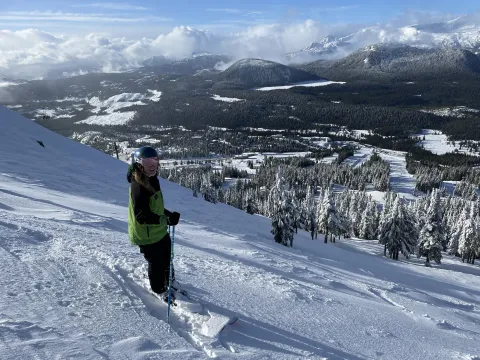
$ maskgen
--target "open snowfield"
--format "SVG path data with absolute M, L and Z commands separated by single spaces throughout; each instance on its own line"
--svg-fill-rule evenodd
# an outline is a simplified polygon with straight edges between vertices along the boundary
M 136 113 L 135 111 L 128 111 L 124 112 L 113 112 L 109 114 L 103 115 L 93 115 L 84 120 L 75 123 L 80 124 L 99 125 L 106 126 L 124 125 L 130 122 L 134 117 Z
M 4 87 L 18 85 L 18 83 L 7 81 L 0 81 L 0 87 Z
M 295 87 L 314 87 L 325 86 L 333 84 L 345 84 L 345 82 L 325 81 L 307 81 L 305 82 L 301 82 L 290 85 L 277 86 L 273 86 L 256 88 L 253 90 L 264 91 L 278 90 L 289 89 Z
M 124 125 L 130 122 L 134 118 L 136 111 L 131 111 L 121 112 L 118 110 L 133 106 L 143 106 L 148 104 L 144 101 L 158 102 L 160 100 L 162 93 L 161 91 L 153 90 L 147 90 L 151 95 L 146 95 L 138 93 L 124 93 L 112 96 L 105 100 L 102 100 L 98 97 L 92 97 L 91 99 L 87 99 L 86 102 L 95 108 L 91 111 L 98 115 L 93 115 L 84 120 L 75 122 L 78 124 L 103 125 Z M 107 114 L 98 114 L 101 112 L 105 112 Z
M 236 102 L 245 101 L 245 99 L 233 98 L 227 97 L 223 97 L 219 95 L 215 94 L 211 97 L 213 100 L 225 102 L 229 102 L 231 103 Z
M 361 146 L 360 149 L 356 150 L 353 156 L 351 156 L 344 160 L 342 164 L 347 165 L 354 167 L 359 167 L 369 160 L 372 155 L 373 155 L 374 150 L 375 149 L 371 147 Z
M 464 153 L 472 155 L 478 155 L 478 153 L 471 152 L 464 148 L 460 149 L 460 146 L 456 143 L 454 146 L 452 143 L 448 143 L 447 135 L 444 134 L 437 130 L 433 130 L 425 129 L 419 134 L 414 135 L 423 139 L 423 135 L 426 139 L 419 142 L 420 146 L 422 144 L 425 149 L 430 151 L 435 154 L 441 155 L 449 152 L 453 152 L 456 150 L 461 153 Z
M 405 152 L 383 149 L 377 149 L 382 158 L 390 163 L 390 190 L 397 192 L 398 195 L 408 200 L 415 200 L 418 198 L 413 195 L 416 182 L 414 176 L 408 173 L 406 166 Z M 383 192 L 379 194 L 383 196 Z M 376 199 L 374 200 L 378 201 L 381 199 Z
M 446 116 L 457 117 L 462 118 L 467 116 L 468 115 L 474 114 L 480 112 L 480 110 L 464 107 L 466 106 L 456 106 L 458 107 L 449 108 L 449 107 L 437 109 L 421 110 L 420 111 L 434 114 L 438 116 Z
M 435 359 L 479 360 L 480 356 L 480 268 L 447 257 L 442 265 L 427 268 L 415 262 L 393 261 L 378 255 L 378 247 L 364 240 L 324 244 L 321 238 L 312 242 L 306 233 L 296 234 L 293 250 L 273 243 L 268 219 L 251 215 L 222 204 L 212 204 L 192 196 L 191 192 L 161 178 L 166 207 L 182 214 L 175 238 L 175 265 L 178 279 L 193 296 L 217 313 L 238 316 L 239 320 L 213 339 L 201 333 L 202 323 L 208 319 L 208 314 L 191 318 L 187 323 L 179 316 L 173 316 L 171 332 L 166 323 L 166 307 L 139 285 L 138 276 L 145 272 L 144 260 L 139 251 L 128 243 L 127 222 L 128 184 L 125 179 L 127 165 L 93 149 L 51 132 L 5 108 L 0 107 L 0 240 L 0 359 L 206 359 L 215 357 L 221 359 L 400 359 L 404 360 Z M 398 154 L 386 152 L 394 165 L 398 160 Z M 36 140 L 43 140 L 44 148 Z
M 375 150 L 382 158 L 390 164 L 390 190 L 398 193 L 402 197 L 408 200 L 415 200 L 418 198 L 413 195 L 416 183 L 414 176 L 408 173 L 406 166 L 405 152 L 383 149 L 367 145 L 356 143 L 360 148 L 355 151 L 354 155 L 349 157 L 343 161 L 343 164 L 355 167 L 360 166 L 369 160 Z M 367 188 L 367 193 L 372 196 L 372 199 L 379 204 L 384 204 L 385 202 L 384 196 L 386 192 L 381 192 L 368 187 Z M 418 192 L 419 196 L 422 192 Z

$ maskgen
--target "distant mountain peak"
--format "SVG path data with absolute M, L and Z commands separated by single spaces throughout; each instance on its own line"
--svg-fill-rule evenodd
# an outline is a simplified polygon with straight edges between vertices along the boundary
M 255 58 L 246 58 L 238 61 L 233 64 L 226 70 L 220 74 L 220 80 L 243 86 L 250 87 L 269 86 L 284 85 L 298 82 L 314 80 L 319 80 L 320 78 L 313 74 L 272 61 Z

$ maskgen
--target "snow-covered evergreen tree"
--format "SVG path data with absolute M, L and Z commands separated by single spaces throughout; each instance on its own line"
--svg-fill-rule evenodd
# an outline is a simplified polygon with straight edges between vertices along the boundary
M 468 263 L 474 264 L 474 260 L 477 258 L 480 253 L 480 231 L 479 227 L 480 220 L 478 216 L 479 215 L 475 215 L 475 206 L 472 201 L 470 215 L 468 219 L 464 221 L 462 231 L 459 240 L 458 252 L 460 253 L 463 261 L 467 260 Z
M 313 241 L 316 230 L 316 221 L 315 212 L 316 212 L 314 196 L 313 192 L 310 186 L 308 186 L 305 200 L 302 204 L 302 221 L 304 225 L 305 230 L 309 231 Z
M 444 241 L 444 233 L 442 227 L 442 221 L 439 215 L 440 198 L 437 189 L 434 189 L 431 194 L 430 199 L 430 205 L 427 212 L 423 227 L 421 228 L 419 238 L 418 257 L 426 256 L 426 266 L 430 266 L 430 261 L 431 259 L 440 264 L 442 257 L 441 250 L 442 252 L 442 244 Z
M 293 207 L 292 196 L 285 182 L 282 169 L 280 168 L 277 173 L 276 179 L 276 183 L 270 191 L 268 199 L 269 209 L 269 216 L 272 220 L 272 233 L 276 242 L 286 246 L 293 246 L 294 229 L 293 214 L 294 210 Z
M 397 196 L 394 202 L 390 207 L 389 211 L 384 220 L 379 238 L 380 238 L 380 243 L 384 245 L 384 252 L 385 256 L 387 249 L 391 259 L 398 260 L 399 251 L 407 258 L 409 258 L 410 254 L 414 253 L 417 235 L 416 232 L 416 226 L 413 215 L 409 211 L 402 200 Z
M 449 241 L 447 250 L 449 255 L 455 255 L 459 253 L 460 236 L 462 236 L 464 224 L 468 219 L 468 214 L 466 208 L 464 208 L 461 214 L 457 219 L 455 223 L 450 226 L 452 226 L 450 231 L 451 233 Z
M 350 220 L 350 224 L 351 228 L 350 229 L 353 236 L 360 236 L 359 232 L 361 220 L 362 212 L 363 214 L 362 203 L 362 198 L 361 193 L 354 192 L 350 202 L 349 212 L 348 217 Z
M 367 206 L 364 212 L 363 211 L 360 227 L 360 237 L 368 240 L 372 240 L 377 238 L 378 224 L 378 209 L 376 204 L 374 201 L 370 201 Z
M 332 235 L 336 235 L 338 236 L 344 232 L 344 227 L 342 224 L 332 199 L 332 195 L 331 191 L 328 187 L 325 192 L 321 206 L 317 225 L 320 231 L 324 233 L 325 237 L 324 241 L 326 244 L 329 233 L 332 239 Z

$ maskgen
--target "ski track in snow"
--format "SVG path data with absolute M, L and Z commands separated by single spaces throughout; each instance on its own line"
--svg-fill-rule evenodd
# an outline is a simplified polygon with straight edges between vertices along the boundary
M 416 183 L 415 179 L 413 175 L 409 174 L 406 168 L 406 161 L 404 152 L 383 149 L 379 149 L 379 154 L 382 158 L 390 163 L 390 190 L 395 192 L 402 197 L 409 200 L 415 200 L 418 198 L 413 195 Z
M 480 359 L 480 269 L 447 256 L 440 267 L 427 268 L 415 260 L 394 262 L 381 256 L 383 248 L 374 242 L 353 240 L 324 244 L 322 236 L 312 242 L 307 233 L 299 232 L 295 237 L 293 250 L 272 242 L 269 219 L 247 214 L 223 204 L 212 204 L 192 196 L 191 191 L 161 179 L 166 207 L 181 212 L 181 221 L 176 231 L 174 264 L 178 279 L 192 296 L 214 312 L 228 316 L 238 315 L 240 319 L 215 338 L 202 336 L 201 324 L 208 318 L 207 314 L 173 314 L 171 332 L 166 322 L 166 306 L 144 288 L 145 262 L 139 250 L 128 243 L 127 217 L 128 184 L 125 179 L 127 165 L 95 150 L 50 132 L 4 108 L 0 108 L 1 133 L 0 149 L 5 156 L 0 158 L 0 294 L 0 356 L 1 360 L 70 358 L 93 359 L 288 359 L 399 359 L 411 360 L 424 359 Z M 398 174 L 398 189 L 410 185 L 399 152 L 384 152 L 379 154 L 392 162 L 392 174 Z M 19 143 L 25 144 L 21 153 L 10 152 Z M 44 149 L 35 142 L 38 138 L 45 143 Z

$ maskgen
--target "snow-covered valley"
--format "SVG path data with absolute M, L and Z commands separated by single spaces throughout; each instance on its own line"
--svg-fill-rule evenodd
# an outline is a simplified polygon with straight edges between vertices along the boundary
M 480 269 L 447 255 L 438 268 L 427 268 L 415 260 L 395 262 L 381 256 L 383 248 L 369 240 L 342 240 L 324 245 L 322 236 L 313 241 L 300 230 L 291 249 L 272 242 L 270 221 L 262 216 L 250 215 L 221 203 L 213 204 L 192 196 L 191 191 L 161 178 L 166 207 L 181 212 L 181 221 L 176 231 L 175 264 L 178 278 L 192 295 L 219 314 L 239 316 L 239 320 L 215 338 L 202 337 L 199 331 L 203 317 L 187 323 L 180 316 L 173 319 L 171 332 L 166 323 L 166 308 L 135 282 L 139 274 L 146 273 L 145 261 L 137 249 L 129 244 L 127 230 L 128 183 L 125 178 L 126 164 L 100 152 L 54 133 L 5 108 L 0 108 L 0 148 L 3 155 L 0 160 L 0 282 L 3 290 L 0 294 L 0 359 L 164 359 L 242 358 L 247 359 L 478 359 L 480 354 L 478 325 L 480 321 Z M 391 164 L 393 176 L 398 172 L 398 192 L 410 192 L 410 180 L 398 153 L 384 152 Z M 367 152 L 362 150 L 353 161 L 362 161 Z

